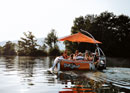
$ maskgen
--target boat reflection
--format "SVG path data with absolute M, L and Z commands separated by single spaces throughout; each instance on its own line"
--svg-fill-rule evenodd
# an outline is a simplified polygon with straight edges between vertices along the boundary
M 105 73 L 101 72 L 80 72 L 76 73 L 78 72 L 74 73 L 76 72 L 70 72 L 72 73 L 67 74 L 69 73 L 59 73 L 57 74 L 57 78 L 64 86 L 65 84 L 65 87 L 61 89 L 63 90 L 58 92 L 61 93 L 118 93 L 122 92 L 125 93 L 129 93 L 129 90 L 122 87 L 123 88 L 116 86 L 114 82 L 108 82 L 108 78 Z
M 79 75 L 75 74 L 74 76 L 71 72 L 71 74 L 62 73 L 58 73 L 58 77 L 57 75 L 58 81 L 59 79 L 62 83 L 63 84 L 65 85 L 65 88 L 63 88 L 63 91 L 59 91 L 59 93 L 97 93 L 99 90 L 100 92 L 100 90 L 105 83 L 105 80 L 104 82 L 102 81 L 96 81 L 87 77 L 86 76 L 82 74 L 81 76 L 81 74 Z

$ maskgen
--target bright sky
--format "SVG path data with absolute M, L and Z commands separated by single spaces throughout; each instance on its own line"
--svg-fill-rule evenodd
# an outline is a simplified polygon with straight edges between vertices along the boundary
M 46 36 L 50 31 L 51 29 L 55 29 L 57 33 L 58 37 L 62 37 L 70 34 L 71 27 L 75 18 L 75 17 L 84 16 L 88 14 L 100 14 L 100 13 L 105 11 L 112 12 L 115 14 L 119 15 L 120 14 L 124 14 L 130 16 L 130 0 L 0 0 L 0 41 L 11 40 L 16 40 L 20 39 L 21 36 L 23 36 L 23 32 L 31 31 L 36 37 L 37 38 L 46 37 Z

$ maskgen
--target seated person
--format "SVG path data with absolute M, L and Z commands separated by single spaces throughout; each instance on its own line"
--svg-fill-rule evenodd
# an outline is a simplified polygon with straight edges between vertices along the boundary
M 73 60 L 74 53 L 73 55 L 72 53 L 69 57 L 69 60 Z
M 83 54 L 81 53 L 80 52 L 76 58 L 76 60 L 84 60 Z
M 64 56 L 62 52 L 61 56 L 56 57 L 54 61 L 53 66 L 49 69 L 53 71 L 54 71 L 54 70 L 56 66 L 60 60 L 64 59 Z
M 97 65 L 99 61 L 99 55 L 97 51 L 96 50 L 96 54 L 94 58 L 94 64 Z
M 91 52 L 88 58 L 89 61 L 92 61 L 94 57 L 93 58 L 93 53 Z
M 89 60 L 89 54 L 87 50 L 85 53 L 84 61 L 85 60 Z
M 64 59 L 68 59 L 69 57 L 67 54 L 67 50 L 65 50 L 63 54 Z
M 78 55 L 79 51 L 77 49 L 75 52 L 76 57 Z
M 73 54 L 73 59 L 77 59 L 76 58 L 78 55 L 79 51 L 77 50 L 76 49 L 74 56 Z

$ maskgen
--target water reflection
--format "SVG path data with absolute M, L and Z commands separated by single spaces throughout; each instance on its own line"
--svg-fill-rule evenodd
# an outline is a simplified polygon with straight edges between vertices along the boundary
M 74 93 L 72 92 L 77 93 L 84 93 L 82 92 L 89 93 L 97 93 L 95 92 L 99 90 L 96 89 L 100 89 L 104 83 L 105 82 L 99 81 L 95 82 L 97 81 L 90 79 L 85 76 L 80 76 L 68 74 L 62 73 L 61 72 L 58 76 L 58 78 L 62 83 L 63 84 L 65 85 L 65 88 L 62 89 L 69 89 L 69 91 L 61 91 L 58 93 L 68 93 L 66 92 Z
M 93 72 L 73 71 L 74 72 L 68 71 L 58 74 L 51 74 L 47 72 L 47 68 L 48 70 L 52 65 L 55 57 L 30 57 L 20 56 L 22 57 L 16 56 L 3 56 L 1 57 L 0 58 L 0 80 L 1 84 L 0 85 L 0 89 L 1 93 L 118 93 L 122 92 L 129 93 L 130 89 L 130 68 L 112 67 L 107 67 L 107 69 L 102 72 L 98 72 L 98 71 Z M 111 63 L 115 64 L 116 67 L 117 62 L 111 61 L 113 62 L 108 63 L 107 65 L 111 66 Z M 127 64 L 128 66 L 129 62 L 128 62 L 124 64 Z M 108 60 L 109 61 L 113 59 Z M 123 66 L 125 65 L 120 65 Z
M 5 65 L 5 67 L 7 70 L 12 70 L 14 68 L 15 60 L 16 56 L 5 56 L 0 58 L 2 62 L 3 61 Z
M 106 75 L 104 73 L 100 72 L 89 72 L 85 73 L 87 72 L 81 73 L 83 72 L 78 72 L 77 74 L 77 71 L 75 75 L 74 73 L 76 72 L 72 72 L 68 74 L 64 73 L 58 73 L 57 76 L 58 81 L 62 81 L 60 83 L 64 85 L 64 88 L 61 88 L 64 90 L 58 92 L 61 93 L 114 93 L 127 92 L 125 93 L 129 92 L 129 89 L 125 89 L 120 87 L 115 86 L 112 82 L 108 82 L 107 79 Z M 89 76 L 89 78 L 87 74 L 91 75 Z

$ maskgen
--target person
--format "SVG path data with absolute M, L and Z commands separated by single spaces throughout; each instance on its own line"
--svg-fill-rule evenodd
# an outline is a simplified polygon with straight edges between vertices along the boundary
M 87 50 L 85 53 L 84 61 L 85 60 L 89 60 L 89 54 Z
M 94 58 L 94 63 L 96 67 L 99 61 L 99 55 L 97 50 L 96 53 L 96 54 Z
M 72 53 L 69 57 L 69 60 L 73 60 L 74 53 L 73 55 Z
M 78 57 L 79 52 L 80 51 L 76 50 L 74 56 L 73 54 L 73 59 L 76 59 L 77 55 Z
M 63 54 L 64 59 L 68 59 L 69 57 L 67 54 L 67 50 L 65 50 Z
M 93 59 L 93 53 L 91 52 L 88 58 L 89 61 L 92 61 Z
M 56 57 L 54 60 L 53 66 L 49 69 L 52 71 L 54 71 L 54 70 L 56 66 L 60 60 L 64 59 L 64 53 L 62 53 L 61 56 Z
M 78 55 L 79 51 L 77 49 L 75 52 L 76 57 Z
M 76 60 L 84 60 L 83 54 L 80 52 L 76 58 Z

